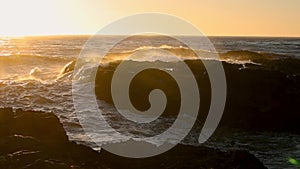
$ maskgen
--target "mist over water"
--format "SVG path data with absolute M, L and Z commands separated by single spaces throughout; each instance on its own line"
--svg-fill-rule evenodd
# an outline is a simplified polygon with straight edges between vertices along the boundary
M 55 37 L 35 37 L 13 38 L 0 39 L 0 107 L 6 107 L 21 108 L 27 110 L 37 110 L 46 112 L 50 111 L 56 113 L 64 125 L 70 139 L 92 146 L 82 131 L 74 111 L 72 96 L 72 80 L 73 76 L 74 62 L 79 54 L 84 44 L 90 38 L 87 36 L 57 36 Z M 239 131 L 234 131 L 230 132 L 218 133 L 219 137 L 212 137 L 205 145 L 219 148 L 223 150 L 232 149 L 236 148 L 249 150 L 264 162 L 269 168 L 293 168 L 286 162 L 290 156 L 300 160 L 300 136 L 288 133 L 258 133 L 252 132 L 246 133 Z M 220 56 L 220 60 L 235 65 L 240 65 L 241 70 L 247 68 L 248 65 L 260 66 L 265 63 L 260 61 L 261 58 L 268 60 L 279 60 L 289 58 L 295 58 L 300 59 L 300 38 L 277 38 L 233 37 L 210 37 L 211 40 Z M 211 51 L 205 51 L 200 48 L 193 52 L 185 47 L 182 43 L 174 41 L 170 42 L 170 39 L 158 36 L 153 37 L 147 36 L 138 36 L 127 40 L 110 51 L 108 58 L 102 65 L 104 67 L 115 61 L 122 60 L 127 56 L 139 50 L 152 49 L 161 49 L 166 50 L 183 59 L 195 59 L 195 52 L 205 60 L 210 60 Z M 125 122 L 115 123 L 115 128 L 123 128 L 124 132 L 131 130 L 130 134 L 143 135 L 147 136 L 153 134 L 150 126 L 142 131 L 134 128 Z M 119 121 L 119 117 L 114 114 L 115 110 L 113 106 L 100 99 L 99 104 L 109 119 Z M 91 51 L 99 45 L 104 46 L 110 44 L 113 36 L 99 37 L 99 41 L 91 47 Z M 195 130 L 182 142 L 197 146 L 197 131 Z M 154 53 L 146 61 L 156 62 L 154 61 L 173 62 L 167 57 L 161 57 L 158 53 Z M 118 139 L 111 135 L 111 131 L 103 131 L 103 138 L 99 138 L 99 142 L 104 142 L 107 140 Z M 174 117 L 170 117 L 163 119 L 166 126 L 159 126 L 158 130 L 163 130 L 172 122 Z M 195 37 L 186 37 L 191 42 L 195 42 Z M 144 62 L 137 57 L 135 61 Z M 199 44 L 199 46 L 204 46 L 208 44 Z M 173 69 L 166 67 L 170 72 Z M 159 144 L 159 140 L 153 144 Z M 296 70 L 294 74 L 300 73 Z M 290 65 L 284 65 L 286 68 Z

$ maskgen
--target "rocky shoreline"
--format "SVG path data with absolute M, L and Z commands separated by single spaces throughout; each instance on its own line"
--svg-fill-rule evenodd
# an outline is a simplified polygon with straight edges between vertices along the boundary
M 100 153 L 86 146 L 69 141 L 65 131 L 58 118 L 51 113 L 26 111 L 18 110 L 14 111 L 10 108 L 0 109 L 0 168 L 13 169 L 17 168 L 30 169 L 84 169 L 133 168 L 150 168 L 201 168 L 230 169 L 234 168 L 245 169 L 255 168 L 260 169 L 266 168 L 255 156 L 245 151 L 235 151 L 223 152 L 219 150 L 205 147 L 196 147 L 183 145 L 179 145 L 167 152 L 158 156 L 142 159 L 130 159 L 114 155 L 104 150 Z

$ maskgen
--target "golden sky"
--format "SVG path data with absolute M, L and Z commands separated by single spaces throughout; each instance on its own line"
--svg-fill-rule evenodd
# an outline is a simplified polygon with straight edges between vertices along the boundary
M 0 0 L 0 35 L 5 36 L 47 35 L 64 34 L 93 34 L 107 24 L 119 18 L 133 14 L 144 12 L 159 12 L 171 14 L 182 18 L 194 24 L 206 35 L 249 36 L 295 36 L 300 37 L 300 0 L 202 0 L 25 0 Z

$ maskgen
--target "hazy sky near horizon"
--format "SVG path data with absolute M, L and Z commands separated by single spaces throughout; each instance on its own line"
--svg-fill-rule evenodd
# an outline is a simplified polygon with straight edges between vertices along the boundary
M 300 0 L 202 0 L 126 0 L 87 0 L 83 1 L 77 0 L 46 0 L 42 1 L 36 0 L 19 1 L 15 0 L 8 1 L 0 0 L 0 35 L 5 36 L 42 35 L 65 34 L 92 34 L 96 32 L 104 26 L 117 19 L 133 14 L 145 12 L 162 12 L 180 17 L 192 23 L 200 29 L 205 35 L 250 36 L 296 36 L 300 37 Z

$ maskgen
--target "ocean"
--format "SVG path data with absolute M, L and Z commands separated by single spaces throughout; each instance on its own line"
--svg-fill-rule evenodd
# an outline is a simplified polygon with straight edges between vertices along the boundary
M 50 36 L 46 37 L 34 37 L 0 38 L 0 107 L 13 107 L 14 109 L 21 108 L 25 110 L 34 110 L 44 112 L 53 112 L 58 116 L 71 140 L 90 146 L 96 149 L 95 145 L 83 132 L 74 108 L 72 93 L 73 67 L 74 62 L 80 53 L 89 36 Z M 265 60 L 279 61 L 281 65 L 289 75 L 299 77 L 299 66 L 298 61 L 300 58 L 300 38 L 253 37 L 208 37 L 217 51 L 209 51 L 198 49 L 194 52 L 203 57 L 203 60 L 210 60 L 211 53 L 217 53 L 221 56 L 219 61 L 225 62 L 229 65 L 239 66 L 239 70 L 243 71 L 249 67 L 261 67 L 267 64 Z M 236 128 L 219 130 L 203 145 L 224 150 L 240 149 L 249 151 L 257 157 L 269 168 L 295 168 L 288 161 L 289 158 L 300 159 L 300 135 L 294 132 L 280 131 L 273 131 L 269 130 L 265 131 L 240 130 Z M 116 47 L 110 50 L 111 56 L 102 67 L 106 68 L 108 64 L 121 60 L 127 56 L 137 51 L 145 49 L 160 49 L 167 50 L 184 59 L 193 59 L 190 52 L 184 44 L 159 36 L 137 36 L 117 45 Z M 153 135 L 160 130 L 164 130 L 173 122 L 176 116 L 167 116 L 159 119 L 158 124 L 153 124 L 157 127 L 154 132 L 152 125 L 140 127 L 136 126 L 132 127 L 131 123 L 126 122 L 120 122 L 120 116 L 114 115 L 116 111 L 113 106 L 106 100 L 106 96 L 99 96 L 98 104 L 105 114 L 112 122 L 115 127 L 130 135 L 143 136 Z M 125 138 L 117 136 L 110 130 L 104 130 L 102 136 L 98 138 L 97 142 L 117 142 Z M 155 53 L 146 60 L 138 58 L 134 62 L 172 62 L 172 59 Z M 199 145 L 197 138 L 199 130 L 196 127 L 181 143 L 197 146 Z M 110 45 L 115 36 L 103 36 L 90 48 L 97 47 L 98 44 L 103 48 Z M 198 43 L 197 37 L 182 37 L 191 43 Z M 157 140 L 152 144 L 158 144 L 163 140 Z M 292 60 L 289 62 L 280 62 L 282 60 Z M 93 132 L 100 132 L 96 127 Z M 275 70 L 271 65 L 269 71 Z M 291 66 L 290 62 L 296 64 Z M 295 90 L 299 91 L 299 86 Z M 204 46 L 209 44 L 200 44 Z M 169 66 L 165 69 L 171 69 Z

